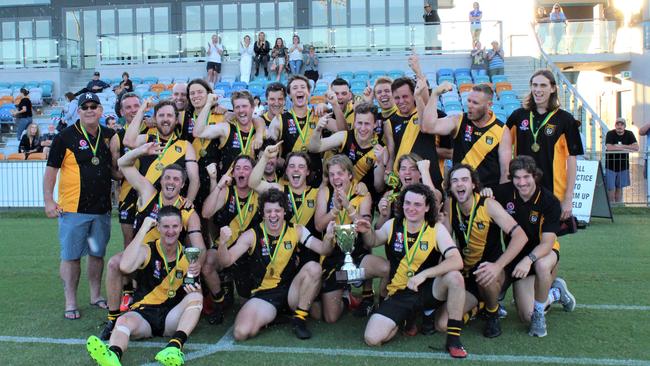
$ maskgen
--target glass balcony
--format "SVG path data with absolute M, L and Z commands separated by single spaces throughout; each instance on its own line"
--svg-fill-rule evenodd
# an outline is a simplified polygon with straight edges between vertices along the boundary
M 34 38 L 26 38 L 19 40 L 6 40 L 0 41 L 0 68 L 40 68 L 55 67 L 76 68 L 80 68 L 79 47 L 79 42 L 70 39 Z
M 574 21 L 554 23 L 540 23 L 535 25 L 535 31 L 544 51 L 549 54 L 582 54 L 615 53 L 632 52 L 635 37 L 628 37 L 629 29 L 624 27 L 618 26 L 615 21 L 593 20 L 587 20 L 585 21 Z

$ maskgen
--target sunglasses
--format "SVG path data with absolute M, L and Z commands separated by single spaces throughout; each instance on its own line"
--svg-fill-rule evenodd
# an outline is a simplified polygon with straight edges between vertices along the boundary
M 79 107 L 80 109 L 85 111 L 89 109 L 91 110 L 95 110 L 100 106 L 97 104 L 86 104 Z

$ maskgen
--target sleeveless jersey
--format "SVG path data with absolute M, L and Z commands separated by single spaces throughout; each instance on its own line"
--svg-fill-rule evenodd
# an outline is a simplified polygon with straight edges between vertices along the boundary
M 228 225 L 232 231 L 232 237 L 227 244 L 229 248 L 238 238 L 242 233 L 260 222 L 260 216 L 258 212 L 258 196 L 256 192 L 251 189 L 247 197 L 239 197 L 239 210 L 237 206 L 237 196 L 235 193 L 236 188 L 230 185 L 224 206 L 213 215 L 213 221 L 218 230 L 223 226 Z M 241 218 L 238 214 L 241 213 Z
M 280 237 L 266 236 L 270 242 L 266 242 L 262 228 L 264 224 L 262 223 L 253 227 L 254 236 L 253 247 L 249 249 L 249 264 L 253 282 L 253 288 L 252 293 L 259 291 L 267 290 L 282 287 L 288 288 L 298 271 L 298 248 L 301 244 L 300 241 L 300 234 L 294 225 L 289 223 L 285 223 L 285 231 L 279 243 Z

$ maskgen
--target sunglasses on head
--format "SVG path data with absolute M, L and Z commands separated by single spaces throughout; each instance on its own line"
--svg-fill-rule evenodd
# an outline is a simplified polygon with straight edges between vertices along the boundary
M 86 110 L 90 109 L 91 110 L 95 110 L 100 106 L 97 104 L 87 104 L 80 106 L 80 109 L 85 111 Z

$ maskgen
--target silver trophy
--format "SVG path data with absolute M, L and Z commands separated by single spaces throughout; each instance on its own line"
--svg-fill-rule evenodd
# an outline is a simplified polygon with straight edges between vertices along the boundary
M 345 225 L 335 225 L 335 233 L 337 245 L 338 245 L 345 255 L 344 263 L 340 270 L 335 273 L 337 282 L 355 283 L 362 282 L 365 278 L 365 271 L 363 268 L 359 268 L 354 265 L 351 255 L 352 250 L 353 252 L 357 234 L 354 224 L 349 224 Z
M 184 254 L 190 264 L 192 264 L 198 261 L 201 251 L 199 248 L 191 247 L 186 247 L 184 250 Z M 194 285 L 197 281 L 195 277 L 192 274 L 188 272 L 183 281 L 183 285 Z

